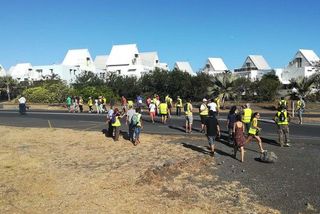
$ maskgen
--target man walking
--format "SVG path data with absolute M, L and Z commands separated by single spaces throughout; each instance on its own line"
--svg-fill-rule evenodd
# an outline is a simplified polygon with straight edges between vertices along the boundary
M 244 122 L 246 132 L 248 133 L 248 132 L 250 128 L 252 113 L 252 108 L 251 110 L 250 105 L 248 102 L 245 106 L 245 108 L 243 109 L 242 120 L 243 124 Z
M 189 100 L 188 98 L 187 102 L 184 107 L 184 111 L 186 115 L 186 120 L 185 127 L 186 133 L 191 133 L 192 131 L 193 115 L 192 111 L 193 109 L 191 102 L 190 98 Z
M 297 109 L 299 121 L 299 124 L 302 124 L 302 115 L 305 109 L 305 102 L 302 97 L 303 96 L 299 96 L 299 100 L 297 102 Z
M 281 147 L 286 146 L 284 147 L 288 147 L 290 146 L 289 141 L 289 122 L 290 118 L 286 109 L 284 109 L 278 108 L 278 111 L 275 116 L 274 119 L 278 127 L 279 139 L 279 143 Z
M 181 115 L 181 109 L 183 105 L 182 102 L 182 98 L 181 100 L 180 96 L 177 96 L 176 111 L 176 115 L 179 116 Z
M 215 140 L 217 136 L 220 136 L 220 128 L 217 120 L 213 111 L 211 110 L 209 111 L 209 115 L 206 119 L 205 123 L 206 129 L 206 133 L 208 140 L 209 148 L 210 146 L 211 155 L 214 156 L 214 146 Z
M 126 118 L 126 123 L 128 126 L 128 132 L 129 140 L 133 142 L 133 138 L 134 128 L 133 124 L 131 122 L 133 115 L 137 112 L 132 108 L 134 107 L 130 105 L 126 115 L 127 115 Z
M 201 125 L 201 131 L 199 132 L 204 133 L 205 131 L 205 122 L 208 115 L 207 99 L 205 98 L 204 98 L 199 110 L 200 110 L 200 111 L 199 115 L 200 113 Z

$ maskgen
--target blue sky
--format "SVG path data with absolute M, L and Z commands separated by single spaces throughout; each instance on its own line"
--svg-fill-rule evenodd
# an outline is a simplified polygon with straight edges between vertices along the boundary
M 137 43 L 140 52 L 157 51 L 161 62 L 167 62 L 171 69 L 175 61 L 189 61 L 195 71 L 204 66 L 207 57 L 222 57 L 229 69 L 240 67 L 248 55 L 253 54 L 263 55 L 271 67 L 285 67 L 299 48 L 312 49 L 320 56 L 320 29 L 319 25 L 320 15 L 320 1 L 316 0 L 200 0 L 59 0 L 2 0 L 0 16 L 0 63 L 7 69 L 16 63 L 29 62 L 34 65 L 42 65 L 56 63 L 61 63 L 68 49 L 88 48 L 93 58 L 97 55 L 108 54 L 113 44 L 124 44 Z

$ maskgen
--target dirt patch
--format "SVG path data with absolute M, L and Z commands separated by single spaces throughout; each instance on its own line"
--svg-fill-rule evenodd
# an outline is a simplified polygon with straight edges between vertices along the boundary
M 156 213 L 279 213 L 277 211 L 262 205 L 251 191 L 237 182 L 218 182 L 218 178 L 215 174 L 215 162 L 213 158 L 198 153 L 179 145 L 170 144 L 169 141 L 177 141 L 179 137 L 172 137 L 142 134 L 141 144 L 135 148 L 131 143 L 122 139 L 115 143 L 110 139 L 106 139 L 102 133 L 55 129 L 41 129 L 0 127 L 0 213 Z

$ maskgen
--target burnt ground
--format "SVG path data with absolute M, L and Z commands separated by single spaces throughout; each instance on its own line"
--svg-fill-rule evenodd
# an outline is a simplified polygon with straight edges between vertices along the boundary
M 278 157 L 277 163 L 264 163 L 259 161 L 258 145 L 254 142 L 247 145 L 245 151 L 245 162 L 242 163 L 232 157 L 233 152 L 233 148 L 227 144 L 224 137 L 216 144 L 216 153 L 214 157 L 217 164 L 217 168 L 214 173 L 219 176 L 218 182 L 233 181 L 238 181 L 257 195 L 260 202 L 268 206 L 279 210 L 283 213 L 320 213 L 320 155 L 320 143 L 306 143 L 300 140 L 293 140 L 290 148 L 282 148 L 277 145 L 275 139 L 265 139 L 263 144 L 264 148 L 275 153 Z M 176 141 L 171 143 L 180 143 L 185 147 L 201 153 L 205 156 L 210 155 L 208 151 L 206 138 L 191 139 L 187 137 L 179 142 Z M 238 153 L 237 158 L 241 155 Z

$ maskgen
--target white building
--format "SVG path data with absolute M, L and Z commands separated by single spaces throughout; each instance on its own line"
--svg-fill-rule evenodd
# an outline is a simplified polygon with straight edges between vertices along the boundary
M 270 67 L 266 61 L 263 56 L 259 55 L 249 55 L 246 59 L 244 63 L 241 68 L 237 69 L 234 70 L 234 74 L 240 76 L 240 77 L 244 77 L 249 79 L 252 81 L 258 80 L 262 78 L 262 76 L 274 70 L 270 68 Z
M 195 74 L 189 62 L 183 61 L 179 61 L 175 63 L 174 68 L 181 71 L 189 73 L 191 75 L 195 75 Z
M 308 77 L 315 73 L 316 69 L 314 65 L 315 63 L 316 62 L 320 60 L 319 58 L 313 50 L 310 50 L 300 49 L 295 55 L 293 59 L 289 62 L 288 66 L 284 69 L 281 75 L 282 82 L 285 84 L 289 84 L 291 79 L 293 79 L 299 77 Z
M 139 78 L 144 74 L 152 71 L 157 67 L 162 69 L 167 67 L 167 65 L 159 62 L 158 56 L 156 52 L 139 53 L 138 49 L 136 44 L 129 44 L 125 45 L 114 45 L 111 50 L 111 51 L 107 60 L 107 73 L 115 73 L 119 75 L 128 76 L 135 76 Z
M 8 74 L 14 79 L 17 79 L 19 81 L 27 81 L 31 80 L 31 77 L 34 76 L 33 71 L 32 65 L 29 63 L 20 63 L 14 66 L 10 67 Z
M 6 71 L 2 65 L 0 63 L 0 77 L 5 76 L 6 76 Z
M 107 55 L 100 55 L 96 56 L 96 57 L 94 61 L 94 64 L 96 69 L 96 73 L 98 74 L 100 78 L 105 79 L 107 70 L 107 61 L 109 56 Z
M 78 70 L 84 71 L 88 71 L 95 72 L 95 66 L 92 59 L 88 49 L 74 49 L 68 51 L 62 63 L 62 65 L 72 67 L 76 67 L 80 69 Z
M 202 71 L 202 72 L 206 73 L 210 75 L 214 75 L 222 73 L 224 73 L 229 70 L 228 69 L 224 62 L 221 58 L 208 58 L 205 66 Z
M 164 70 L 168 70 L 168 65 L 165 63 L 160 63 L 159 58 L 157 52 L 142 52 L 141 54 L 140 52 L 141 63 L 147 70 L 152 71 L 156 68 L 162 69 Z

